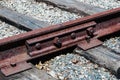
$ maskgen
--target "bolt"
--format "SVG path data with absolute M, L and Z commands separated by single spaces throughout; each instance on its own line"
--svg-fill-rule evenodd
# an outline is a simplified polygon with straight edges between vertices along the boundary
M 90 36 L 86 36 L 86 40 L 89 44 L 90 41 L 91 36 L 90 38 Z
M 41 49 L 41 45 L 42 44 L 38 43 L 36 45 L 35 43 L 35 47 L 37 50 Z
M 75 39 L 76 38 L 76 34 L 74 33 L 72 33 L 71 36 L 72 39 Z
M 10 64 L 12 67 L 16 67 L 16 63 L 12 63 Z
M 91 27 L 86 30 L 86 31 L 88 35 L 88 36 L 93 37 L 94 35 L 94 31 L 93 27 Z
M 62 44 L 61 40 L 57 37 L 53 39 L 55 40 L 53 42 L 56 47 L 60 48 L 62 45 Z

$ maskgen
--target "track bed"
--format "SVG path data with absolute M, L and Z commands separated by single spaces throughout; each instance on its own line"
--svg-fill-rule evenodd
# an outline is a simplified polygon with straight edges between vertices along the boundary
M 45 29 L 40 29 L 37 28 L 41 28 L 50 24 L 59 23 L 63 21 L 57 22 L 51 22 L 49 23 L 41 21 L 35 17 L 33 15 L 34 18 L 29 17 L 29 15 L 24 15 L 14 11 L 5 7 L 1 7 L 0 16 L 1 14 L 1 20 L 6 22 L 10 24 L 19 28 L 25 29 L 25 30 L 29 31 L 30 35 L 28 33 L 27 37 L 28 36 L 26 39 L 24 36 L 25 35 L 26 37 L 26 32 L 23 36 L 22 34 L 15 36 L 13 37 L 15 38 L 7 38 L 0 41 L 1 43 L 0 45 L 2 46 L 4 45 L 8 47 L 2 47 L 1 52 L 1 62 L 3 61 L 5 64 L 5 66 L 9 67 L 11 67 L 11 69 L 7 69 L 8 73 L 5 72 L 6 76 L 7 76 L 9 77 L 1 76 L 1 80 L 2 79 L 8 78 L 5 80 L 18 80 L 23 79 L 28 80 L 32 80 L 36 79 L 37 80 L 42 79 L 47 80 L 62 79 L 60 80 L 71 79 L 75 79 L 69 77 L 73 75 L 71 74 L 70 74 L 65 77 L 66 72 L 61 73 L 58 71 L 55 72 L 53 71 L 57 69 L 55 68 L 54 68 L 56 63 L 55 63 L 51 65 L 51 61 L 49 64 L 49 61 L 42 64 L 43 63 L 39 63 L 39 58 L 40 60 L 40 62 L 47 59 L 48 55 L 47 57 L 39 57 L 39 53 L 35 53 L 35 54 L 30 53 L 30 54 L 26 52 L 25 42 L 27 39 L 27 42 L 31 44 L 31 41 L 33 40 L 33 44 L 35 42 L 36 44 L 36 39 L 33 39 L 36 37 L 39 37 L 39 33 L 37 36 L 36 33 L 37 33 L 41 30 L 40 33 L 40 35 L 43 31 Z M 84 56 L 94 62 L 98 64 L 101 63 L 100 65 L 101 65 L 108 68 L 109 69 L 119 77 L 119 57 L 119 52 L 117 52 L 102 46 L 96 47 L 86 51 L 80 49 L 82 48 L 80 47 L 76 49 L 75 50 L 76 45 L 76 43 L 74 43 L 75 45 L 72 45 L 68 47 L 74 46 L 74 48 L 72 49 L 67 48 L 67 52 L 68 52 L 72 50 L 76 51 L 72 53 L 77 53 L 78 56 L 81 57 L 81 55 Z M 119 14 L 120 13 L 114 15 L 117 15 L 115 16 L 113 16 L 114 19 L 108 20 L 112 17 L 109 17 L 106 21 L 104 18 L 98 19 L 99 20 L 93 18 L 94 21 L 89 23 L 93 26 L 97 24 L 97 27 L 101 27 L 105 26 L 105 28 L 107 28 L 109 26 L 115 26 L 115 30 L 114 27 L 112 32 L 111 31 L 109 27 L 107 34 L 108 34 L 115 32 L 119 30 Z M 18 69 L 13 68 L 17 65 L 15 64 L 19 65 L 19 61 L 20 61 L 21 64 L 21 60 L 22 60 L 25 65 L 29 67 L 30 66 L 32 66 L 31 69 L 21 72 L 17 74 L 16 71 L 17 70 L 19 71 L 23 66 L 19 67 L 18 65 Z M 79 77 L 76 76 L 76 74 L 73 76 L 79 79 L 92 79 L 94 80 L 99 79 L 97 78 L 83 76 L 86 74 L 84 73 L 80 73 L 80 77 L 78 74 Z M 75 66 L 79 66 L 76 64 L 83 61 L 80 61 L 75 58 L 72 58 L 74 59 L 70 61 L 74 67 L 73 69 L 75 68 L 79 69 L 80 68 L 76 67 Z M 37 68 L 42 69 L 43 70 L 40 70 L 36 69 L 33 65 L 26 65 L 26 60 L 27 62 L 27 63 L 31 63 L 31 59 L 34 64 L 37 63 Z M 75 21 L 76 22 L 80 20 L 80 25 L 85 22 L 89 22 L 89 18 L 90 18 L 89 16 L 87 21 L 87 18 L 84 18 L 83 21 L 79 19 L 75 20 Z M 69 24 L 67 23 L 63 24 L 51 26 L 50 29 L 53 27 L 67 26 Z M 8 76 L 9 72 L 9 71 L 13 70 L 15 70 L 15 75 Z M 76 12 L 80 15 L 82 13 L 82 16 L 88 15 L 90 14 L 83 13 L 83 11 L 81 12 L 78 11 Z M 85 58 L 81 58 L 85 60 L 86 60 L 86 63 L 81 64 L 81 67 L 82 65 L 87 64 L 88 66 L 86 67 L 89 67 L 89 61 L 87 62 L 87 60 Z M 105 74 L 110 73 L 107 71 L 102 71 L 102 69 L 100 73 L 100 75 L 104 75 L 104 72 L 106 72 Z M 114 77 L 110 76 L 112 74 L 108 74 L 110 78 L 105 77 L 108 79 L 115 79 Z M 31 35 L 31 31 L 32 29 L 39 29 L 32 32 L 36 34 L 35 35 L 33 34 Z M 58 55 L 64 52 L 59 51 L 59 53 L 53 53 L 59 57 Z M 67 66 L 62 65 L 62 66 L 60 69 L 60 71 L 63 66 L 64 68 L 71 67 L 66 65 Z M 100 37 L 106 34 L 106 32 L 98 36 L 96 37 Z M 7 42 L 8 44 L 10 40 L 14 41 L 12 43 L 10 42 L 9 46 L 7 46 Z M 89 37 L 94 35 L 90 33 L 88 33 Z M 100 67 L 97 67 L 98 71 L 97 73 L 99 74 L 99 69 L 101 69 Z M 37 60 L 33 60 L 33 58 L 35 58 L 38 57 Z M 45 54 L 43 49 L 43 51 L 43 55 L 46 55 L 46 51 Z M 6 71 L 3 67 L 2 72 Z M 82 72 L 81 70 L 77 70 L 79 71 L 75 73 Z M 17 41 L 19 42 L 16 44 L 13 43 Z M 105 31 L 107 31 L 107 29 L 102 28 Z M 114 64 L 117 65 L 118 65 L 117 67 L 115 66 L 114 68 Z M 19 56 L 18 54 L 22 54 L 20 53 L 24 54 Z M 94 54 L 99 54 L 98 56 L 94 56 L 96 55 Z M 16 59 L 19 58 L 21 57 L 21 59 L 20 60 Z M 74 25 L 78 25 L 79 21 L 77 24 L 76 23 Z M 12 14 L 8 14 L 9 11 Z M 70 21 L 70 22 L 74 23 L 74 21 Z M 113 23 L 109 24 L 109 21 Z M 21 39 L 19 39 L 20 35 L 21 35 Z M 58 38 L 56 38 L 55 41 L 58 40 Z M 0 64 L 4 67 L 4 64 Z M 47 31 L 47 27 L 45 32 L 46 33 Z M 97 64 L 92 64 L 92 66 L 95 65 Z M 105 78 L 98 78 L 100 79 L 104 79 Z M 99 33 L 99 31 L 97 32 L 96 30 L 96 33 Z M 9 55 L 9 50 L 11 52 Z M 73 36 L 72 38 L 74 38 L 74 33 Z M 5 52 L 5 55 L 2 54 Z M 50 60 L 51 56 L 49 56 L 49 57 Z M 106 22 L 102 22 L 102 20 L 104 21 Z M 88 26 L 84 25 L 82 26 L 86 26 L 86 27 Z M 53 32 L 54 34 L 54 30 L 53 28 Z M 58 47 L 55 45 L 58 49 L 59 45 Z M 8 52 L 6 55 L 6 52 L 7 51 Z M 105 53 L 103 52 L 107 52 L 107 54 Z M 75 55 L 77 54 L 73 54 L 73 56 Z M 10 66 L 9 66 L 9 62 L 10 62 Z M 33 36 L 34 37 L 31 37 L 29 36 Z M 102 56 L 103 56 L 105 57 L 102 58 Z M 58 59 L 62 58 L 60 57 L 61 58 L 56 58 Z M 115 60 L 117 61 L 114 62 L 114 60 Z M 59 67 L 56 66 L 58 69 Z M 13 72 L 12 74 L 14 74 L 14 71 Z M 70 73 L 72 72 L 67 71 Z M 94 75 L 94 71 L 93 74 L 91 75 Z M 67 21 L 67 20 L 68 19 L 64 20 Z M 97 29 L 98 28 L 94 29 L 97 30 Z M 16 52 L 13 51 L 16 50 Z M 80 55 L 80 56 L 78 55 L 79 53 Z M 110 58 L 110 59 L 108 58 L 109 56 Z M 58 64 L 61 62 L 57 61 L 59 62 Z M 108 63 L 109 61 L 110 65 Z M 93 69 L 95 69 L 94 66 Z M 101 74 L 102 72 L 103 72 L 103 74 Z M 78 17 L 80 16 L 75 16 Z M 74 19 L 76 18 L 71 18 Z M 51 30 L 50 33 L 52 32 Z M 47 47 L 46 50 L 47 52 Z M 97 57 L 100 56 L 101 56 L 101 57 Z M 65 61 L 66 62 L 67 58 Z M 25 64 L 24 62 L 25 59 Z M 112 61 L 113 59 L 113 62 L 110 61 Z M 23 68 L 26 69 L 28 68 Z M 100 13 L 99 15 L 101 15 Z M 15 14 L 15 18 L 14 16 Z M 118 32 L 117 34 L 119 34 Z M 112 34 L 111 36 L 113 36 Z M 22 38 L 22 42 L 21 40 Z M 12 49 L 12 53 L 11 51 Z M 40 56 L 42 56 L 41 54 Z M 8 63 L 6 63 L 7 61 Z M 111 67 L 112 65 L 113 67 Z M 91 67 L 90 69 L 92 69 Z M 87 74 L 89 74 L 88 72 Z M 119 9 L 118 11 L 119 12 Z M 108 24 L 105 24 L 106 23 Z M 84 32 L 83 33 L 84 35 Z M 43 35 L 44 37 L 44 34 Z M 21 44 L 18 44 L 19 43 Z M 17 46 L 14 46 L 15 45 Z M 39 50 L 39 47 L 38 48 Z M 13 49 L 14 48 L 16 49 Z M 48 51 L 49 53 L 49 50 Z M 64 60 L 64 57 L 63 58 Z M 95 57 L 95 60 L 94 58 Z M 50 68 L 51 67 L 53 68 Z M 74 74 L 74 71 L 73 72 Z M 38 75 L 39 74 L 41 75 Z

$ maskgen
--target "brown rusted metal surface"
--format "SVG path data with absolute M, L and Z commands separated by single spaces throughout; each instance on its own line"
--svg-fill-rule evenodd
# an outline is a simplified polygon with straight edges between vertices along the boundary
M 82 48 L 83 50 L 87 50 L 100 45 L 103 43 L 99 40 L 97 39 L 92 39 L 89 41 L 85 40 L 81 41 L 78 45 L 78 47 Z
M 85 28 L 86 30 L 87 28 L 92 26 L 93 28 L 96 24 L 93 20 L 92 22 L 84 23 L 86 24 L 81 24 L 81 25 L 68 28 L 58 31 L 50 33 L 51 34 L 47 34 L 42 36 L 27 40 L 26 43 L 28 46 L 27 45 L 28 49 L 28 54 L 31 56 L 36 55 L 41 53 L 45 53 L 56 49 L 58 48 L 58 49 L 65 46 L 70 45 L 73 43 L 77 43 L 78 42 L 84 39 L 86 34 Z M 36 43 L 41 43 L 41 48 L 40 50 L 36 50 L 34 46 Z M 76 39 L 72 40 L 74 39 L 71 39 L 71 33 L 74 32 L 75 32 L 76 36 Z M 73 44 L 75 45 L 77 44 Z
M 19 66 L 17 67 L 16 65 L 22 65 L 21 62 L 26 62 L 29 60 L 45 55 L 65 49 L 73 46 L 77 46 L 85 50 L 102 44 L 102 42 L 98 40 L 101 37 L 111 34 L 115 32 L 120 31 L 120 8 L 116 8 L 116 9 L 111 10 L 93 15 L 82 18 L 75 20 L 59 24 L 55 25 L 45 28 L 39 29 L 25 33 L 14 36 L 0 40 L 0 68 L 3 73 L 7 76 L 23 70 L 30 68 L 29 66 L 25 66 L 20 68 Z M 9 70 L 5 70 L 6 66 L 8 69 Z M 15 69 L 14 73 L 10 71 L 14 70 Z M 28 63 L 24 64 L 27 65 L 27 64 Z
M 24 70 L 32 68 L 32 65 L 31 64 L 24 61 L 25 62 L 21 62 L 16 64 L 17 63 L 12 64 L 9 66 L 8 66 L 1 68 L 1 70 L 3 73 L 4 74 L 6 75 L 4 76 L 8 76 L 21 71 L 25 71 Z

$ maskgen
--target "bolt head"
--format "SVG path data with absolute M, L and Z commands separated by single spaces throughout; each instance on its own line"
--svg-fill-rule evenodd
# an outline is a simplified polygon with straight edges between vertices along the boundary
M 72 39 L 75 39 L 76 38 L 76 34 L 74 33 L 72 33 L 71 36 Z
M 16 67 L 17 66 L 16 63 L 12 63 L 10 64 L 12 67 Z
M 56 47 L 60 48 L 62 45 L 62 44 L 61 40 L 57 37 L 53 39 L 55 40 L 53 42 Z
M 93 27 L 91 27 L 86 30 L 86 31 L 89 37 L 90 35 L 91 37 L 94 36 L 94 31 Z
M 36 45 L 35 43 L 35 47 L 37 50 L 41 49 L 41 45 L 42 44 L 38 43 Z
M 86 36 L 86 40 L 89 44 L 90 41 L 91 36 L 90 38 L 90 36 Z

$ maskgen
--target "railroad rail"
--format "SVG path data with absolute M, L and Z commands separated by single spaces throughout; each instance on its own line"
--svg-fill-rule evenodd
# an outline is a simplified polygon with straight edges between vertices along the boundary
M 76 46 L 84 50 L 88 50 L 94 47 L 98 46 L 102 44 L 102 41 L 99 40 L 100 38 L 114 33 L 120 31 L 120 8 L 115 8 L 117 9 L 114 9 L 99 13 L 89 16 L 75 20 L 55 25 L 50 26 L 45 28 L 38 29 L 24 33 L 14 36 L 6 38 L 0 40 L 0 68 L 2 72 L 5 76 L 8 76 L 19 72 L 28 69 L 32 68 L 31 63 L 29 63 L 29 61 L 38 57 L 53 53 L 70 47 Z

